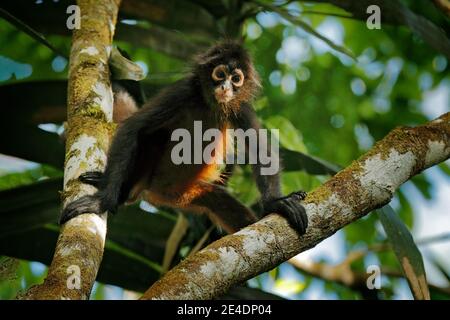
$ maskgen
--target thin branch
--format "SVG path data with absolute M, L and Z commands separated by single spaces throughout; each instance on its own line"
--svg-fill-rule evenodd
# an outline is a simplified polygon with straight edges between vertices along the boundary
M 308 14 L 313 15 L 332 16 L 334 17 L 347 19 L 356 20 L 360 21 L 361 20 L 350 15 L 341 14 L 335 13 L 323 12 L 311 10 L 304 10 L 300 11 L 298 10 L 294 10 L 290 9 L 289 12 L 298 14 L 299 15 L 304 15 Z
M 50 43 L 43 35 L 32 28 L 27 24 L 10 13 L 2 8 L 0 8 L 0 16 L 10 23 L 18 28 L 18 29 L 23 31 L 33 38 L 37 40 L 41 43 L 47 47 L 56 54 L 68 59 L 67 54 L 63 52 Z
M 209 237 L 211 233 L 215 228 L 214 224 L 213 226 L 212 224 L 206 231 L 204 234 L 192 249 L 189 253 L 189 257 L 190 256 L 196 253 L 201 249 L 202 249 L 204 244 L 205 244 Z
M 450 240 L 450 233 L 442 233 L 444 234 L 435 235 L 423 238 L 415 241 L 416 245 L 427 245 L 432 244 L 437 242 L 446 241 Z M 366 254 L 370 252 L 370 251 L 377 252 L 383 251 L 391 249 L 391 245 L 386 242 L 382 242 L 384 243 L 379 243 L 369 246 L 365 252 Z
M 161 274 L 166 273 L 169 269 L 171 265 L 173 259 L 177 252 L 181 242 L 189 228 L 189 222 L 181 211 L 178 215 L 177 220 L 166 242 L 165 250 L 163 260 L 162 266 L 162 270 Z
M 325 263 L 321 263 L 309 261 L 305 261 L 301 259 L 296 259 L 295 257 L 288 262 L 301 272 L 318 279 L 329 282 L 333 282 L 355 290 L 368 289 L 366 284 L 367 280 L 371 274 L 356 271 L 351 269 L 351 266 L 348 259 L 344 260 L 343 262 L 336 265 L 330 265 Z M 399 270 L 385 267 L 381 267 L 381 274 L 389 277 L 398 278 L 404 278 L 404 274 Z M 450 294 L 450 287 L 441 287 L 434 284 L 428 284 L 429 287 L 444 294 Z
M 329 46 L 335 50 L 348 56 L 356 61 L 356 58 L 352 51 L 344 46 L 338 44 L 329 39 L 318 32 L 306 22 L 291 14 L 288 10 L 263 2 L 259 0 L 252 0 L 252 2 L 258 5 L 267 11 L 271 11 L 276 13 L 294 25 L 299 27 L 308 33 L 323 41 Z

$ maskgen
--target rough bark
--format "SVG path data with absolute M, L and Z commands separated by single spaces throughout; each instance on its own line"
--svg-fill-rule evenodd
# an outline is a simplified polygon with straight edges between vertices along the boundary
M 112 123 L 112 103 L 113 99 L 110 81 L 108 63 L 120 0 L 77 0 L 81 13 L 81 28 L 74 30 L 70 59 L 68 91 L 68 114 L 65 169 L 64 176 L 64 190 L 62 194 L 63 206 L 84 195 L 95 193 L 95 188 L 77 182 L 78 175 L 86 171 L 103 171 L 106 160 L 106 154 L 114 127 Z M 67 222 L 61 229 L 53 259 L 46 278 L 42 284 L 33 287 L 20 298 L 26 299 L 88 299 L 97 274 L 103 253 L 106 231 L 106 213 L 103 217 L 93 214 L 84 214 Z
M 395 129 L 379 142 L 366 154 L 309 194 L 303 202 L 309 218 L 309 226 L 305 235 L 299 237 L 296 233 L 281 216 L 272 214 L 232 235 L 227 236 L 213 243 L 196 254 L 186 259 L 147 290 L 142 299 L 210 299 L 221 295 L 234 285 L 271 269 L 301 252 L 311 248 L 343 227 L 389 202 L 400 185 L 423 170 L 449 158 L 450 154 L 450 112 L 435 120 L 417 128 L 401 127 Z

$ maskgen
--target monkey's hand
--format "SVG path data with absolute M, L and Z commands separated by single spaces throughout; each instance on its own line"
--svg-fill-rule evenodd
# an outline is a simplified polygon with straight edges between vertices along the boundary
M 103 176 L 103 173 L 99 171 L 91 171 L 89 172 L 85 172 L 85 173 L 80 175 L 79 178 L 80 181 L 87 184 L 94 186 L 98 188 L 98 187 Z
M 103 204 L 102 197 L 97 193 L 93 195 L 84 196 L 68 204 L 64 209 L 61 214 L 59 222 L 61 225 L 73 218 L 79 215 L 87 213 L 92 213 L 100 215 L 106 211 L 111 213 L 115 213 L 115 210 L 113 208 L 109 209 Z
M 264 214 L 265 215 L 272 213 L 277 213 L 281 215 L 286 218 L 292 227 L 301 235 L 305 234 L 308 223 L 308 220 L 305 209 L 300 203 L 306 196 L 306 192 L 300 191 L 298 192 L 293 192 L 287 196 L 275 199 L 268 201 L 263 204 Z

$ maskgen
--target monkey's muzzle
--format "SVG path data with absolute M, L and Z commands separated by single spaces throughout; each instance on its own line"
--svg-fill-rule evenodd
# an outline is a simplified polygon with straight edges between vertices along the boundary
M 233 88 L 231 82 L 228 80 L 225 81 L 215 88 L 214 92 L 215 98 L 216 99 L 218 103 L 228 103 L 233 97 Z

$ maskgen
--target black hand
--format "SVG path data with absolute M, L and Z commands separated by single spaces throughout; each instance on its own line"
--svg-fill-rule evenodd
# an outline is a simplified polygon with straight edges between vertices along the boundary
M 297 192 L 293 192 L 286 196 L 274 200 L 272 201 L 287 199 L 291 198 L 298 201 L 301 201 L 305 199 L 307 195 L 307 192 L 303 191 L 295 191 Z
M 91 171 L 80 175 L 79 178 L 80 181 L 87 184 L 97 187 L 98 187 L 101 179 L 102 179 L 103 175 L 103 173 L 99 171 Z
M 277 213 L 281 215 L 286 218 L 293 228 L 301 235 L 305 234 L 308 223 L 308 220 L 305 209 L 299 202 L 306 197 L 306 193 L 302 191 L 292 193 L 287 196 L 276 199 L 269 201 L 264 204 L 264 214 Z

